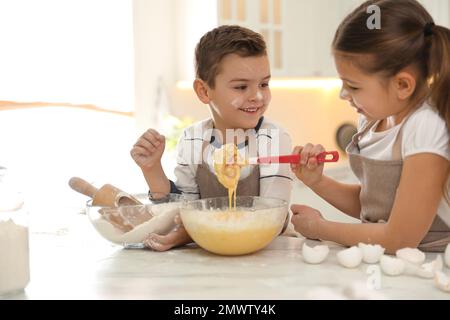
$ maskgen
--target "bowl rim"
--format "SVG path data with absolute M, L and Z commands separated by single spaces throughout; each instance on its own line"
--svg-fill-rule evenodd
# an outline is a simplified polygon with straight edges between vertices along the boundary
M 165 194 L 169 196 L 175 195 L 174 196 L 180 197 L 179 201 L 166 202 L 158 203 L 152 203 L 148 193 L 132 193 L 131 196 L 136 197 L 146 197 L 150 202 L 148 203 L 128 205 L 123 205 L 120 207 L 132 207 L 147 206 L 151 206 L 160 204 L 165 203 L 181 203 L 184 201 L 182 197 L 184 196 L 181 194 L 175 193 L 171 193 Z M 92 198 L 87 200 L 85 204 L 86 208 L 115 208 L 111 206 L 97 205 L 92 205 L 93 200 Z M 159 193 L 162 194 L 164 193 Z
M 286 207 L 289 211 L 288 204 L 289 204 L 286 200 L 278 198 L 271 197 L 251 196 L 236 196 L 236 201 L 240 198 L 245 198 L 262 199 L 271 201 L 271 200 L 280 202 L 279 203 L 279 205 L 274 206 L 270 207 L 270 209 L 274 209 Z M 179 209 L 186 209 L 185 206 L 197 202 L 201 202 L 214 199 L 222 199 L 227 201 L 229 200 L 228 196 L 224 196 L 220 197 L 215 197 L 205 198 L 193 200 L 182 200 L 181 208 Z M 262 209 L 260 210 L 264 210 L 266 209 Z

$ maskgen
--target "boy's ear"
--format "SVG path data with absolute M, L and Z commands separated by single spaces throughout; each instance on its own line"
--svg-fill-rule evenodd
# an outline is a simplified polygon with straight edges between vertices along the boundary
M 397 97 L 400 100 L 406 100 L 410 98 L 414 93 L 416 88 L 416 80 L 414 76 L 409 72 L 405 71 L 401 71 L 395 76 L 393 80 L 394 82 L 393 84 L 396 91 Z
M 208 87 L 206 83 L 202 80 L 200 79 L 196 79 L 193 84 L 194 91 L 195 91 L 200 101 L 204 103 L 205 104 L 209 104 L 211 99 L 210 98 L 208 92 Z

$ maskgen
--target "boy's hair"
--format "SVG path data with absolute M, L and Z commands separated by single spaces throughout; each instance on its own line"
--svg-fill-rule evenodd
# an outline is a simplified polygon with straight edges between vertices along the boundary
M 206 82 L 213 89 L 215 85 L 215 79 L 220 70 L 220 63 L 225 56 L 229 54 L 236 54 L 242 57 L 256 57 L 263 56 L 267 54 L 265 41 L 261 35 L 244 27 L 238 26 L 223 25 L 208 32 L 201 38 L 195 49 L 195 61 L 196 77 Z
M 352 55 L 352 61 L 363 71 L 367 73 L 377 73 L 387 77 L 393 76 L 407 66 L 416 66 L 420 73 L 418 78 L 416 91 L 413 96 L 414 99 L 420 91 L 425 90 L 432 103 L 446 122 L 450 131 L 450 30 L 442 26 L 435 25 L 433 19 L 423 6 L 415 0 L 368 0 L 347 16 L 338 28 L 333 41 L 333 50 L 339 53 Z M 381 13 L 381 29 L 368 29 L 367 24 L 368 17 L 367 8 L 372 5 L 379 6 Z

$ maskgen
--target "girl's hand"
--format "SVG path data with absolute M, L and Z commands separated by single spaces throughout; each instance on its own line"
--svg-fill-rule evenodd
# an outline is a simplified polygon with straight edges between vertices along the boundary
M 298 146 L 294 148 L 293 154 L 300 154 L 301 159 L 299 164 L 291 164 L 291 169 L 296 176 L 300 180 L 309 187 L 311 187 L 316 184 L 322 179 L 323 173 L 324 163 L 318 163 L 316 157 L 321 153 L 326 151 L 322 145 L 316 145 L 308 144 L 303 147 L 302 146 Z
M 317 240 L 319 239 L 319 225 L 324 219 L 319 211 L 310 207 L 302 205 L 292 205 L 291 210 L 293 214 L 291 221 L 294 225 L 294 229 L 305 237 L 310 239 Z
M 144 170 L 153 168 L 157 164 L 159 164 L 165 148 L 165 137 L 161 135 L 154 129 L 149 129 L 139 138 L 135 144 L 130 152 L 133 159 L 140 168 Z
M 144 241 L 144 245 L 148 248 L 157 251 L 161 252 L 166 251 L 174 247 L 180 246 L 189 243 L 193 241 L 187 233 L 180 220 L 179 216 L 176 216 L 175 221 L 176 227 L 166 235 L 160 235 L 153 233 L 148 236 Z

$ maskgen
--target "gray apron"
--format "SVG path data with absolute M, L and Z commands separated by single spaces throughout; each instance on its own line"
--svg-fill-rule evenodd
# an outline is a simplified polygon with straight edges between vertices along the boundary
M 196 175 L 196 182 L 199 187 L 200 197 L 201 199 L 208 198 L 228 196 L 228 191 L 218 180 L 216 175 L 210 170 L 209 165 L 202 160 L 202 163 L 197 166 Z M 236 195 L 243 196 L 259 196 L 260 190 L 260 173 L 259 166 L 254 166 L 254 167 L 249 176 L 239 181 L 236 193 Z M 203 142 L 202 153 L 203 153 L 209 142 Z
M 393 160 L 388 161 L 369 159 L 360 155 L 358 143 L 362 136 L 366 134 L 376 123 L 376 121 L 366 123 L 367 125 L 362 130 L 353 137 L 351 142 L 346 149 L 349 159 L 350 165 L 352 170 L 359 180 L 361 185 L 360 198 L 361 207 L 360 218 L 363 223 L 375 223 L 383 221 L 388 221 L 395 199 L 397 189 L 399 185 L 403 164 L 401 153 L 402 137 L 403 124 L 400 129 L 393 147 Z M 442 252 L 450 241 L 450 229 L 442 220 L 437 214 L 428 233 L 419 245 L 419 249 L 426 251 Z M 406 123 L 407 119 L 402 122 Z

